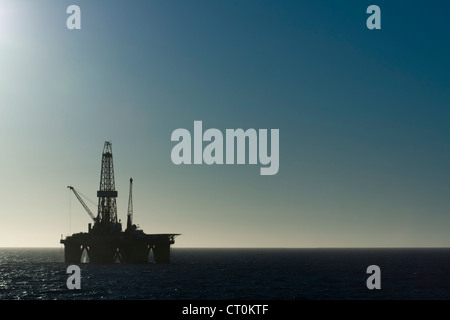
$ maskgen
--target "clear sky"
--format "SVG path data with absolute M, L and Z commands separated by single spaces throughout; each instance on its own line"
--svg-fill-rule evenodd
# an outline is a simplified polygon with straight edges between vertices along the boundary
M 90 218 L 66 186 L 70 184 L 94 201 L 99 187 L 101 156 L 104 141 L 112 140 L 119 218 L 126 222 L 129 177 L 133 177 L 134 220 L 146 233 L 181 233 L 175 247 L 325 247 L 450 246 L 450 44 L 449 3 L 445 1 L 318 1 L 230 0 L 108 1 L 0 0 L 0 247 L 17 246 L 58 247 L 61 234 L 86 231 Z M 204 129 L 280 129 L 280 170 L 275 176 L 260 176 L 259 165 L 173 165 L 171 133 L 179 127 L 192 131 L 194 120 L 202 120 Z M 67 8 L 72 3 L 81 7 L 81 30 L 66 29 Z M 373 3 L 381 8 L 381 30 L 368 30 L 366 8 Z

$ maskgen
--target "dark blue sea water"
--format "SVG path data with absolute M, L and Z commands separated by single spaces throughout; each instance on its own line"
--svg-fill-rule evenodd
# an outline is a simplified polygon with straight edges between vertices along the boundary
M 236 300 L 302 300 L 317 299 L 321 300 L 388 299 L 450 299 L 450 249 L 198 249 L 172 248 L 172 263 L 168 265 L 149 264 L 145 265 L 101 265 L 81 264 L 81 290 L 69 290 L 66 285 L 67 278 L 66 269 L 68 265 L 63 262 L 63 248 L 41 249 L 0 249 L 0 299 L 64 300 L 73 299 L 87 300 L 136 299 Z M 369 265 L 378 265 L 381 270 L 381 290 L 369 290 L 365 284 L 369 275 L 365 272 Z

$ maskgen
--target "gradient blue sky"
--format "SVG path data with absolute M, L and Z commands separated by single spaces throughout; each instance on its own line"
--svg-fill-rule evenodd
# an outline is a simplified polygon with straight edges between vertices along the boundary
M 450 246 L 450 121 L 449 3 L 444 1 L 233 1 L 229 0 L 109 1 L 0 0 L 0 246 L 59 246 L 59 235 L 85 231 L 90 218 L 66 186 L 72 185 L 96 202 L 103 142 L 111 139 L 113 146 L 119 217 L 126 222 L 129 177 L 134 177 L 134 220 L 147 233 L 182 233 L 174 245 L 180 247 L 317 247 Z M 178 128 L 192 129 L 194 120 L 202 120 L 204 128 L 280 129 L 280 170 L 276 176 L 259 176 L 259 165 L 205 165 L 175 166 L 170 160 L 172 131 Z M 381 6 L 382 30 L 366 29 L 366 8 L 373 3 Z M 82 30 L 66 29 L 66 8 L 72 4 L 80 5 Z

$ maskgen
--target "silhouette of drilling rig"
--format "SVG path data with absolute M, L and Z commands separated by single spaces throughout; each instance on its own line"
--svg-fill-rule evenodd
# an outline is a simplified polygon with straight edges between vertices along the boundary
M 130 179 L 129 198 L 126 229 L 122 232 L 122 225 L 117 216 L 117 209 L 116 200 L 118 193 L 115 188 L 112 145 L 108 140 L 104 145 L 101 168 L 100 187 L 97 193 L 98 201 L 98 212 L 95 216 L 74 187 L 68 185 L 94 222 L 88 224 L 88 233 L 76 233 L 61 239 L 60 243 L 64 244 L 65 263 L 80 263 L 84 252 L 86 252 L 90 263 L 99 263 L 106 264 L 119 262 L 124 263 L 150 263 L 149 255 L 152 250 L 155 263 L 170 263 L 170 245 L 174 244 L 174 238 L 180 234 L 146 234 L 133 223 L 132 184 L 134 179 Z

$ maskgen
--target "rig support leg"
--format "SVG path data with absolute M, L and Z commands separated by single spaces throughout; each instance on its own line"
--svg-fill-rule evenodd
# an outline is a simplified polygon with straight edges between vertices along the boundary
M 168 241 L 167 243 L 163 243 L 155 244 L 153 248 L 154 256 L 155 263 L 165 264 L 170 263 L 170 244 Z
M 75 264 L 80 263 L 81 259 L 82 252 L 82 248 L 81 245 L 71 245 L 65 244 L 65 248 L 64 252 L 65 260 L 66 263 L 73 263 Z

